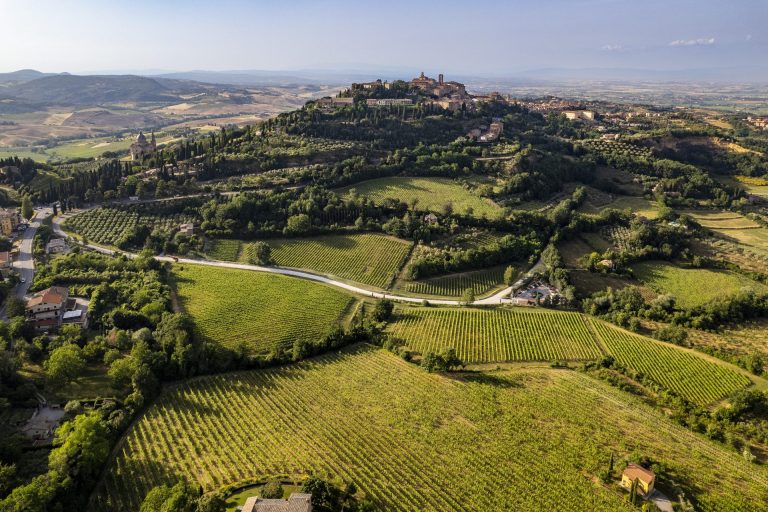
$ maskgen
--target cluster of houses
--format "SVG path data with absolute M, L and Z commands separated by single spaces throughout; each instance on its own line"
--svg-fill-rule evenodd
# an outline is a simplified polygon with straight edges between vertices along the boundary
M 540 279 L 533 279 L 524 287 L 516 292 L 509 300 L 510 303 L 520 306 L 534 306 L 541 303 L 547 303 L 556 304 L 560 302 L 563 298 L 559 291 L 551 285 Z
M 746 120 L 750 124 L 759 129 L 764 130 L 768 130 L 768 117 L 748 116 Z
M 467 133 L 467 138 L 483 142 L 492 142 L 498 140 L 503 132 L 503 122 L 498 118 L 494 118 L 494 119 L 489 126 L 481 126 L 472 130 Z
M 26 302 L 26 318 L 34 327 L 36 332 L 52 332 L 67 324 L 74 324 L 84 328 L 88 327 L 87 301 L 69 296 L 68 288 L 60 286 L 54 286 L 37 292 Z
M 437 79 L 427 76 L 422 71 L 419 76 L 410 80 L 409 84 L 429 96 L 425 103 L 447 110 L 455 111 L 463 109 L 470 110 L 475 110 L 478 103 L 489 101 L 508 101 L 500 94 L 495 92 L 487 95 L 472 95 L 467 92 L 465 84 L 455 81 L 446 81 L 443 74 L 439 74 Z M 316 100 L 314 104 L 325 110 L 354 105 L 354 97 L 327 97 Z M 410 105 L 415 101 L 410 98 L 371 98 L 366 100 L 367 106 L 372 107 Z M 362 83 L 352 83 L 351 91 L 374 91 L 378 89 L 391 90 L 392 83 L 379 79 L 374 81 Z

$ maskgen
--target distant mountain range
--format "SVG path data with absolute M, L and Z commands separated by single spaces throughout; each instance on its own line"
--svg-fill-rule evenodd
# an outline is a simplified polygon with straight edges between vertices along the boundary
M 11 73 L 0 74 L 0 99 L 4 99 L 4 108 L 0 105 L 0 112 L 6 111 L 15 106 L 16 111 L 24 106 L 57 105 L 78 106 L 130 102 L 158 102 L 162 103 L 178 101 L 179 95 L 203 93 L 219 87 L 188 80 L 177 80 L 159 77 L 146 77 L 134 75 L 93 75 L 83 76 L 67 74 L 48 74 L 30 70 L 24 70 Z
M 390 79 L 409 79 L 416 74 L 411 70 L 389 70 L 378 72 L 374 69 L 360 71 L 306 70 L 284 71 L 247 70 L 239 71 L 195 71 L 166 73 L 149 76 L 130 74 L 74 75 L 66 73 L 55 74 L 26 69 L 8 73 L 0 73 L 0 113 L 14 113 L 32 111 L 42 106 L 60 105 L 67 106 L 106 105 L 125 102 L 164 103 L 178 102 L 181 96 L 208 92 L 235 91 L 243 92 L 243 88 L 264 87 L 310 87 L 322 84 L 341 87 L 352 82 L 370 81 L 377 78 Z M 471 76 L 445 73 L 451 78 L 464 82 L 473 90 L 482 91 L 490 88 L 503 91 L 521 85 L 600 81 L 650 82 L 723 81 L 723 77 L 751 77 L 755 81 L 768 80 L 768 71 L 758 72 L 742 69 L 657 70 L 596 68 L 592 69 L 540 69 L 506 75 L 501 73 L 495 76 Z

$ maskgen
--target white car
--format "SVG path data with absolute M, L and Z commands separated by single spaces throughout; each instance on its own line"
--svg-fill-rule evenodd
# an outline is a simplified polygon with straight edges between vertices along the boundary
M 20 281 L 22 283 L 26 283 L 26 279 L 22 277 Z

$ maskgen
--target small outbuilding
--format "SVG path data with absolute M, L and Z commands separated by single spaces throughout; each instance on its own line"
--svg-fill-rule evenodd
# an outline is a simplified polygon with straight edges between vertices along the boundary
M 180 227 L 179 232 L 184 235 L 191 236 L 195 235 L 194 234 L 195 229 L 193 223 L 184 223 L 186 224 L 181 224 Z
M 301 493 L 292 493 L 288 500 L 278 499 L 266 499 L 258 497 L 248 497 L 240 512 L 312 512 L 311 494 Z
M 622 473 L 621 486 L 628 490 L 632 488 L 633 482 L 637 481 L 637 493 L 644 497 L 648 497 L 653 493 L 655 481 L 655 476 L 654 472 L 637 464 L 629 463 Z

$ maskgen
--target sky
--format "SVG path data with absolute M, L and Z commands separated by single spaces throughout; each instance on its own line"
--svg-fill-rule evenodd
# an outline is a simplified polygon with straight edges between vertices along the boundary
M 508 76 L 531 70 L 605 68 L 670 70 L 738 68 L 744 66 L 768 68 L 768 0 L 488 0 L 480 1 L 432 0 L 204 0 L 0 0 L 0 73 L 28 67 L 42 71 L 82 73 L 132 71 L 341 69 L 345 70 L 412 70 L 497 76 Z

